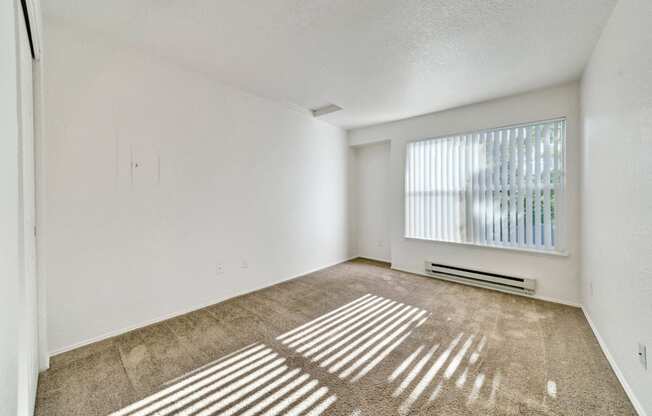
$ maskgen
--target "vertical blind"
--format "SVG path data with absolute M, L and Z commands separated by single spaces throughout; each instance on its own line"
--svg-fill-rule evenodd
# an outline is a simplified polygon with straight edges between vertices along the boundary
M 405 236 L 409 238 L 555 251 L 563 251 L 561 234 L 562 222 L 566 119 L 556 119 L 547 121 L 411 142 L 407 146 L 405 181 Z

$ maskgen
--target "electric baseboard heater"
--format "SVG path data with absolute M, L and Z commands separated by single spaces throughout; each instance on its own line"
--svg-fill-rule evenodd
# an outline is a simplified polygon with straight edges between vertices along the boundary
M 425 261 L 425 274 L 438 278 L 465 284 L 495 289 L 529 295 L 534 295 L 536 287 L 536 280 L 532 279 L 517 277 L 513 277 L 494 273 L 486 272 L 455 266 L 446 265 L 429 261 Z

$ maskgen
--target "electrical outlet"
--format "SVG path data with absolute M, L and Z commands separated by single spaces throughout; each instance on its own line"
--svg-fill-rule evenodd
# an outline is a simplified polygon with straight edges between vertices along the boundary
M 647 370 L 647 362 L 646 345 L 642 343 L 638 343 L 638 354 L 639 360 L 644 369 Z
M 216 275 L 220 275 L 224 273 L 224 266 L 221 264 L 217 264 L 216 267 Z

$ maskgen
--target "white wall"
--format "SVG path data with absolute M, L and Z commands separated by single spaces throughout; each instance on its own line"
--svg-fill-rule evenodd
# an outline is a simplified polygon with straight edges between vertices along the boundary
M 355 148 L 356 171 L 356 209 L 355 222 L 357 237 L 357 254 L 363 257 L 390 262 L 390 212 L 389 208 L 390 204 L 388 184 L 390 180 L 389 169 L 390 165 L 390 142 L 382 142 L 359 146 Z
M 308 113 L 221 85 L 198 73 L 188 71 L 142 52 L 117 45 L 90 32 L 46 19 L 45 106 L 47 111 L 44 165 L 47 187 L 45 194 L 45 264 L 48 275 L 48 326 L 50 351 L 58 351 L 110 334 L 253 290 L 347 259 L 354 252 L 349 247 L 349 153 L 345 131 L 312 118 Z M 140 164 L 132 176 L 130 165 L 132 151 Z M 223 274 L 216 274 L 217 264 L 223 264 Z
M 513 275 L 536 278 L 538 283 L 537 296 L 573 304 L 580 304 L 579 269 L 580 265 L 579 222 L 579 176 L 580 172 L 579 137 L 579 87 L 577 82 L 560 86 L 399 121 L 349 131 L 349 143 L 353 146 L 385 140 L 391 140 L 390 181 L 391 264 L 394 268 L 419 273 L 423 272 L 423 261 L 427 259 L 439 259 L 448 263 Z M 480 129 L 553 118 L 567 116 L 567 211 L 568 217 L 567 238 L 568 256 L 519 252 L 501 249 L 458 245 L 454 244 L 408 240 L 403 237 L 404 181 L 405 147 L 409 140 L 473 131 Z
M 648 0 L 621 0 L 615 8 L 590 61 L 582 81 L 583 141 L 583 216 L 582 237 L 583 243 L 582 286 L 584 306 L 615 362 L 638 401 L 637 406 L 652 415 L 652 93 L 652 3 Z M 638 341 L 647 343 L 649 368 L 645 371 L 636 357 Z
M 0 166 L 0 239 L 0 416 L 15 416 L 17 411 L 18 348 L 19 286 L 19 235 L 18 224 L 20 219 L 19 212 L 19 164 L 18 156 L 19 146 L 17 60 L 15 8 L 15 1 L 2 1 L 0 5 L 0 92 Z

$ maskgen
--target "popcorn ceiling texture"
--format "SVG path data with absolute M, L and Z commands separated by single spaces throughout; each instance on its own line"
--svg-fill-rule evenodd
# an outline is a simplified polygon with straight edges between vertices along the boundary
M 79 24 L 138 49 L 145 54 L 155 54 L 234 86 L 306 109 L 333 103 L 345 109 L 322 118 L 346 129 L 418 115 L 579 79 L 585 65 L 616 0 L 470 0 L 404 1 L 386 0 L 240 1 L 218 2 L 211 0 L 184 1 L 132 0 L 42 0 L 47 17 L 64 20 L 67 26 Z
M 579 309 L 389 270 L 384 264 L 359 260 L 339 265 L 88 346 L 53 357 L 51 369 L 41 375 L 36 415 L 58 416 L 127 415 L 249 414 L 336 415 L 565 415 L 636 415 Z

